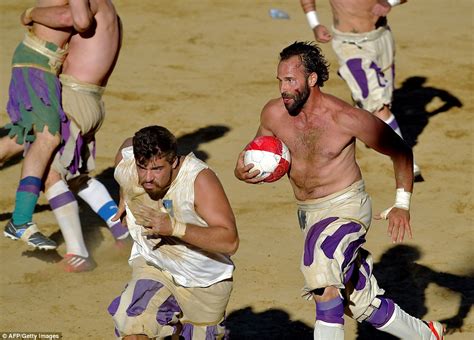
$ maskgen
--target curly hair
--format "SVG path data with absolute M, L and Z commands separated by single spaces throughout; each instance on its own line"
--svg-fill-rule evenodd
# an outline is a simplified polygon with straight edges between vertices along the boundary
M 143 128 L 136 132 L 133 138 L 133 150 L 136 161 L 140 164 L 147 164 L 153 157 L 164 158 L 171 163 L 177 157 L 177 141 L 175 136 L 167 129 L 161 126 L 154 125 Z
M 314 72 L 318 75 L 317 84 L 319 87 L 323 87 L 325 81 L 329 80 L 329 64 L 326 60 L 319 47 L 315 43 L 311 42 L 299 42 L 297 41 L 285 48 L 280 52 L 280 61 L 287 60 L 294 56 L 299 56 L 302 63 L 305 68 L 306 76 L 308 76 Z

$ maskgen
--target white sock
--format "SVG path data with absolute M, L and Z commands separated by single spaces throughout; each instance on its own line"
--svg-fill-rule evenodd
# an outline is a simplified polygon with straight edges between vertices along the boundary
M 392 113 L 389 118 L 386 120 L 383 121 L 388 125 L 403 139 L 402 133 L 397 121 L 396 120 L 395 116 Z
M 117 205 L 110 195 L 105 186 L 100 182 L 94 178 L 91 178 L 88 183 L 87 187 L 79 191 L 78 194 L 91 208 L 96 213 L 104 220 L 115 238 L 118 239 L 125 239 L 128 235 L 128 229 L 122 226 L 121 221 L 112 221 L 113 218 L 118 210 Z
M 334 323 L 328 323 L 323 321 L 317 320 L 315 324 L 314 331 L 314 340 L 344 340 L 344 330 L 343 325 Z
M 395 309 L 393 314 L 389 321 L 383 326 L 377 329 L 406 340 L 436 340 L 432 332 L 428 326 L 421 320 L 411 316 L 405 312 L 395 303 Z
M 89 256 L 87 249 L 84 242 L 80 220 L 78 204 L 74 196 L 64 181 L 60 180 L 49 188 L 45 193 L 54 214 L 56 218 L 66 244 L 67 252 L 69 254 L 73 254 L 85 257 Z

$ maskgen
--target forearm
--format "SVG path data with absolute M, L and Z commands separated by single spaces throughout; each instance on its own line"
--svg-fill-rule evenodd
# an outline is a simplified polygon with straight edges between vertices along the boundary
M 400 152 L 395 155 L 392 155 L 391 157 L 393 164 L 396 184 L 396 188 L 403 188 L 407 192 L 412 192 L 414 179 L 413 174 L 413 154 L 410 148 L 407 145 L 404 149 L 404 152 Z
M 239 244 L 239 239 L 234 227 L 215 226 L 209 227 L 203 227 L 187 223 L 185 234 L 181 239 L 186 242 L 201 249 L 211 252 L 232 255 L 236 252 Z
M 314 0 L 300 0 L 300 3 L 302 8 L 305 13 L 307 13 L 311 11 L 316 11 L 316 5 Z
M 49 27 L 54 28 L 69 28 L 73 26 L 73 23 L 71 13 L 69 6 L 65 5 L 64 6 L 42 7 L 38 7 L 32 8 L 29 14 L 29 19 L 33 22 Z M 28 22 L 23 22 L 24 24 L 28 24 Z

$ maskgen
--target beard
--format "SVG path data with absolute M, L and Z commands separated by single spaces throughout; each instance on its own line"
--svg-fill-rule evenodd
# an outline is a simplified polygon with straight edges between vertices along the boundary
M 288 112 L 292 117 L 296 116 L 300 113 L 302 108 L 306 102 L 308 98 L 310 93 L 309 86 L 308 87 L 307 83 L 300 93 L 297 91 L 294 95 L 286 93 L 282 93 L 282 98 L 286 98 L 293 99 L 293 103 L 291 104 L 285 104 L 285 106 Z

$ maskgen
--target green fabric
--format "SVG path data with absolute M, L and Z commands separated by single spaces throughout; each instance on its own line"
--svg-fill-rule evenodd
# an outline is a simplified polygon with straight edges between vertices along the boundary
M 59 100 L 56 95 L 57 93 L 58 79 L 55 75 L 48 72 L 44 72 L 44 84 L 47 88 L 47 92 L 49 97 L 50 105 L 45 105 L 42 100 L 35 92 L 30 83 L 42 81 L 37 79 L 30 79 L 29 68 L 25 67 L 21 69 L 33 110 L 26 110 L 24 106 L 20 104 L 21 120 L 13 124 L 9 124 L 5 127 L 10 129 L 9 134 L 10 137 L 17 136 L 17 143 L 22 145 L 24 141 L 32 143 L 35 139 L 35 132 L 42 132 L 45 126 L 48 126 L 49 132 L 54 135 L 60 132 L 60 105 Z
M 30 64 L 35 65 L 49 69 L 52 67 L 49 64 L 49 58 L 35 51 L 28 47 L 22 42 L 17 47 L 13 55 L 12 64 Z M 56 48 L 58 47 L 53 44 Z M 54 51 L 53 49 L 49 48 L 50 49 Z
M 34 210 L 38 199 L 38 195 L 33 194 L 35 193 L 21 191 L 17 191 L 16 195 L 15 204 L 15 209 L 12 216 L 13 224 L 17 226 L 27 223 L 32 221 L 33 215 Z

